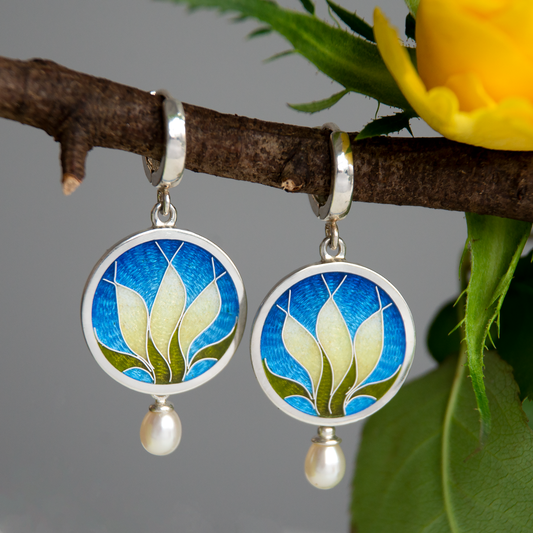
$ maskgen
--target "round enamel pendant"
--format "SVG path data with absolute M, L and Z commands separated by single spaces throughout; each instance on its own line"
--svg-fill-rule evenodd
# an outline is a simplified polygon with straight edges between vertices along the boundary
M 277 285 L 265 299 L 256 316 L 252 332 L 251 351 L 253 366 L 260 385 L 274 404 L 289 415 L 308 423 L 321 426 L 336 426 L 350 423 L 370 415 L 381 408 L 396 394 L 406 377 L 412 362 L 415 345 L 414 323 L 409 308 L 400 293 L 382 276 L 364 267 L 342 261 L 334 261 L 308 266 L 288 276 Z
M 86 285 L 82 303 L 82 325 L 88 347 L 99 364 L 111 377 L 129 388 L 154 395 L 167 395 L 181 392 L 197 387 L 216 375 L 228 364 L 242 337 L 246 318 L 246 298 L 242 280 L 235 266 L 225 253 L 209 240 L 188 231 L 172 228 L 155 228 L 129 237 L 108 251 L 93 270 Z

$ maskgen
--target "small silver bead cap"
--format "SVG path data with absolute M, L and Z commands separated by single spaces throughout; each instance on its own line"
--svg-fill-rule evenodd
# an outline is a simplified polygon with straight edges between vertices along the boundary
M 340 444 L 342 441 L 342 439 L 336 436 L 334 427 L 319 426 L 317 431 L 317 435 L 310 440 L 315 444 L 326 446 L 330 446 Z

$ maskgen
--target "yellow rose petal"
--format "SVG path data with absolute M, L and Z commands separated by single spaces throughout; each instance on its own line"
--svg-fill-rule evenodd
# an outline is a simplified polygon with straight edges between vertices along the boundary
M 422 0 L 419 5 L 416 28 L 418 72 L 428 88 L 443 86 L 450 77 L 457 74 L 473 73 L 478 77 L 487 93 L 497 102 L 509 97 L 519 96 L 533 100 L 533 63 L 527 51 L 531 46 L 521 47 L 507 34 L 492 23 L 490 19 L 467 9 L 462 2 L 455 2 L 448 0 Z M 466 110 L 459 94 L 460 110 Z
M 511 0 L 508 3 L 507 9 L 498 10 L 490 20 L 490 23 L 497 27 L 502 31 L 518 46 L 522 49 L 523 53 L 527 55 L 533 61 L 533 2 L 530 0 Z
M 528 100 L 521 98 L 509 98 L 497 104 L 468 112 L 459 111 L 459 100 L 451 88 L 444 86 L 436 87 L 428 91 L 416 71 L 407 53 L 399 41 L 398 35 L 378 8 L 374 12 L 374 32 L 379 50 L 386 65 L 404 95 L 418 115 L 427 122 L 429 126 L 449 139 L 491 149 L 514 150 L 533 150 L 533 105 Z
M 491 107 L 495 105 L 494 101 L 486 92 L 479 78 L 473 73 L 451 75 L 444 85 L 449 88 L 458 98 L 461 103 L 461 111 L 472 111 L 476 109 L 487 107 Z

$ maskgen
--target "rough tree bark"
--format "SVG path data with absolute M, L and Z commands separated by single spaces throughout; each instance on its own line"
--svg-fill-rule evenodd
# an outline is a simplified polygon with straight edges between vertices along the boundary
M 0 57 L 0 116 L 42 129 L 60 143 L 64 191 L 69 195 L 84 179 L 86 154 L 96 146 L 123 150 L 160 159 L 163 152 L 163 131 L 161 113 L 161 99 L 141 90 L 73 71 L 47 60 L 18 61 Z M 377 138 L 355 142 L 356 133 L 351 133 L 355 171 L 354 201 L 417 206 L 470 212 L 533 221 L 533 158 L 529 152 L 492 151 L 452 142 L 441 138 Z M 287 191 L 328 195 L 331 169 L 327 131 L 270 122 L 225 114 L 184 103 L 187 132 L 187 168 L 194 171 L 281 188 Z

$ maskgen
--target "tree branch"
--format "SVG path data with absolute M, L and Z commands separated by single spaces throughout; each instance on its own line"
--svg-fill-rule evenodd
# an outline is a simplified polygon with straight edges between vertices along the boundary
M 0 57 L 0 116 L 42 129 L 60 143 L 64 191 L 69 195 L 84 179 L 86 153 L 96 146 L 122 150 L 160 159 L 164 151 L 161 100 L 144 91 L 73 71 L 49 61 L 41 60 L 19 61 Z M 351 133 L 355 171 L 354 201 L 417 206 L 470 212 L 533 221 L 533 156 L 528 152 L 491 151 L 438 138 L 407 139 L 382 137 L 355 142 L 356 133 Z M 187 132 L 187 168 L 194 171 L 276 187 L 289 191 L 328 195 L 331 167 L 327 132 L 315 129 L 268 122 L 221 113 L 184 103 Z

